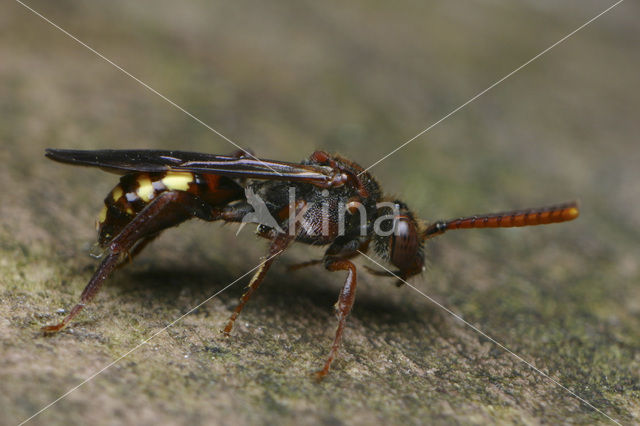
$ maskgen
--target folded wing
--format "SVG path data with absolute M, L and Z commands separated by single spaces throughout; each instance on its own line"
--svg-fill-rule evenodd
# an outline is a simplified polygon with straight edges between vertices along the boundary
M 107 171 L 122 174 L 134 172 L 163 172 L 171 170 L 188 171 L 205 174 L 212 174 L 251 179 L 282 180 L 305 182 L 320 185 L 330 182 L 334 172 L 332 168 L 318 165 L 292 163 L 262 159 L 246 156 L 222 155 L 170 150 L 83 150 L 47 149 L 45 154 L 48 158 L 63 163 L 93 167 L 97 167 Z

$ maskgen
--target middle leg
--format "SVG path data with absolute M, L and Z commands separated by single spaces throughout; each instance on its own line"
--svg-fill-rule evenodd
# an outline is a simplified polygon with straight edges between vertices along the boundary
M 270 245 L 268 255 L 265 261 L 260 266 L 252 278 L 245 293 L 242 296 L 239 303 L 230 317 L 223 331 L 224 335 L 229 336 L 235 321 L 246 304 L 252 295 L 257 289 L 263 280 L 271 265 L 275 260 L 288 246 L 292 242 L 292 237 L 286 234 L 277 234 L 273 239 Z

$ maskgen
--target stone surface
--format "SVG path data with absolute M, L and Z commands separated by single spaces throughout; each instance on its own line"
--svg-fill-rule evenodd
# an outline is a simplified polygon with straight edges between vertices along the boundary
M 231 152 L 235 148 L 14 1 L 0 5 L 0 182 L 0 424 L 17 424 L 74 388 L 82 385 L 31 420 L 29 424 L 474 424 L 605 423 L 609 420 L 571 395 L 569 389 L 611 417 L 628 424 L 640 421 L 640 237 L 639 52 L 638 4 L 625 2 L 372 169 L 389 194 L 402 198 L 422 217 L 429 220 L 580 199 L 583 215 L 573 223 L 526 229 L 453 232 L 429 244 L 429 268 L 414 285 L 561 384 L 562 388 L 413 290 L 362 272 L 341 355 L 327 380 L 316 384 L 309 375 L 324 362 L 335 326 L 332 310 L 344 275 L 311 268 L 288 275 L 285 265 L 321 256 L 322 250 L 296 245 L 281 259 L 243 313 L 230 339 L 219 333 L 248 279 L 241 280 L 143 345 L 136 346 L 254 267 L 266 248 L 247 228 L 236 238 L 236 227 L 194 222 L 169 231 L 106 284 L 94 303 L 62 334 L 44 339 L 38 327 L 59 320 L 77 299 L 97 263 L 87 255 L 94 240 L 93 222 L 116 178 L 97 170 L 68 167 L 44 159 L 44 148 L 172 148 L 219 153 Z M 30 1 L 31 6 L 234 141 L 264 157 L 299 161 L 318 148 L 337 152 L 368 166 L 604 9 L 605 4 L 577 2 L 428 2 L 297 2 L 63 2 Z

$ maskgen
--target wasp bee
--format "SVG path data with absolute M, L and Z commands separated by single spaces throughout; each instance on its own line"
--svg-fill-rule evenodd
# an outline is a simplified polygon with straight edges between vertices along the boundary
M 80 300 L 60 323 L 41 328 L 46 333 L 54 333 L 62 329 L 95 297 L 103 283 L 124 260 L 134 257 L 164 230 L 192 218 L 208 221 L 258 222 L 257 234 L 269 241 L 267 257 L 257 270 L 223 330 L 228 335 L 242 309 L 261 283 L 274 260 L 294 242 L 328 247 L 322 259 L 303 263 L 296 268 L 321 262 L 328 271 L 346 271 L 346 278 L 336 305 L 338 325 L 334 340 L 323 368 L 314 374 L 320 379 L 327 374 L 339 348 L 347 317 L 353 306 L 357 283 L 357 273 L 352 258 L 371 249 L 394 270 L 372 270 L 373 274 L 395 277 L 400 284 L 424 269 L 424 245 L 426 240 L 452 229 L 515 227 L 545 224 L 574 220 L 579 214 L 576 202 L 548 207 L 472 216 L 426 224 L 418 220 L 404 202 L 386 198 L 376 180 L 358 164 L 340 156 L 317 151 L 300 164 L 256 158 L 244 150 L 228 155 L 217 155 L 178 151 L 140 150 L 102 150 L 92 151 L 48 149 L 45 155 L 55 161 L 76 165 L 97 167 L 122 175 L 119 182 L 107 196 L 98 219 L 98 244 L 104 252 L 103 259 L 80 296 Z

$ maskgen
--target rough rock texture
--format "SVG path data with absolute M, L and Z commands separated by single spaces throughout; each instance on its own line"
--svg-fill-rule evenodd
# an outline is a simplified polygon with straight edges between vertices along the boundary
M 421 218 L 433 219 L 580 199 L 583 213 L 576 222 L 539 228 L 453 232 L 429 245 L 429 269 L 413 284 L 567 388 L 561 388 L 408 287 L 397 289 L 387 280 L 361 272 L 356 305 L 348 323 L 343 350 L 327 380 L 316 384 L 309 375 L 323 363 L 336 325 L 331 311 L 344 276 L 317 268 L 287 274 L 286 264 L 321 256 L 321 250 L 296 245 L 281 259 L 243 313 L 230 340 L 218 333 L 248 279 L 242 280 L 130 353 L 137 345 L 255 266 L 266 248 L 247 228 L 236 238 L 236 227 L 194 222 L 171 230 L 109 282 L 93 304 L 64 333 L 44 339 L 38 327 L 59 320 L 76 300 L 97 263 L 87 255 L 94 240 L 93 221 L 116 178 L 100 171 L 62 166 L 44 159 L 43 148 L 175 148 L 225 154 L 235 148 L 15 2 L 2 2 L 0 10 L 0 424 L 17 424 L 110 364 L 108 368 L 31 420 L 30 424 L 362 424 L 605 423 L 608 419 L 571 396 L 569 389 L 615 419 L 628 424 L 640 421 L 640 189 L 638 4 L 627 1 L 372 169 L 389 193 L 405 199 Z M 231 139 L 264 157 L 297 161 L 319 148 L 335 151 L 368 166 L 604 9 L 603 2 L 377 2 L 128 2 L 30 1 L 30 5 Z

